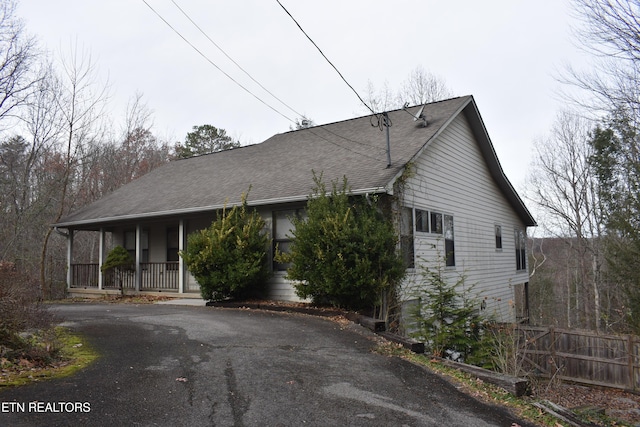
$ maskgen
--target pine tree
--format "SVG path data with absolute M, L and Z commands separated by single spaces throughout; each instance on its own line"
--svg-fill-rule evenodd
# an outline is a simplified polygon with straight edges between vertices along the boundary
M 473 286 L 466 286 L 466 277 L 461 274 L 454 283 L 448 283 L 443 271 L 444 260 L 439 259 L 434 267 L 423 266 L 423 281 L 411 291 L 418 302 L 413 309 L 414 328 L 413 337 L 425 342 L 434 356 L 472 363 L 479 362 L 484 355 L 482 348 L 485 343 L 484 330 L 489 322 L 479 312 L 480 303 L 472 296 Z

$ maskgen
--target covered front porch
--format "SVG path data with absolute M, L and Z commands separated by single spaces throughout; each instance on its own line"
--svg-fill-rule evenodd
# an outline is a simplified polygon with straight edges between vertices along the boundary
M 58 224 L 57 232 L 65 236 L 67 241 L 66 294 L 71 297 L 95 297 L 120 294 L 120 285 L 126 295 L 155 295 L 179 298 L 201 298 L 200 287 L 178 253 L 186 248 L 189 235 L 210 226 L 218 212 L 214 210 L 198 212 L 173 213 L 162 216 L 139 216 L 113 219 L 109 218 Z M 300 301 L 291 282 L 286 279 L 286 265 L 276 262 L 272 257 L 277 245 L 281 249 L 288 247 L 292 224 L 290 218 L 300 213 L 304 205 L 300 202 L 261 206 L 257 209 L 265 221 L 265 230 L 272 238 L 272 243 L 267 249 L 268 261 L 274 272 L 267 285 L 265 298 L 282 301 Z M 133 267 L 118 277 L 101 273 L 101 267 L 111 249 L 118 245 L 124 247 L 134 260 Z
M 145 222 L 90 230 L 80 228 L 67 230 L 67 292 L 68 296 L 97 296 L 122 293 L 127 294 L 158 294 L 168 296 L 201 298 L 198 284 L 188 272 L 179 254 L 184 248 L 186 243 L 187 225 L 185 219 L 173 222 Z M 123 246 L 135 261 L 131 268 L 118 274 L 102 273 L 101 267 L 111 249 L 117 245 Z M 95 262 L 87 262 L 86 250 L 81 243 L 76 247 L 78 233 L 92 233 L 92 239 L 97 242 L 97 254 L 92 257 Z M 192 221 L 191 227 L 201 227 L 201 221 Z
M 91 289 L 118 290 L 122 287 L 125 292 L 180 292 L 179 267 L 179 262 L 148 262 L 144 263 L 140 263 L 140 279 L 138 284 L 136 282 L 137 275 L 135 270 L 124 271 L 119 278 L 114 275 L 108 275 L 101 280 L 100 267 L 100 263 L 75 263 L 71 264 L 71 272 L 70 289 Z M 197 292 L 197 289 L 191 292 Z

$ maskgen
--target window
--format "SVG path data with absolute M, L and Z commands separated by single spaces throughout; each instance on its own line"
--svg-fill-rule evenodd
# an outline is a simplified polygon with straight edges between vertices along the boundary
M 413 224 L 413 208 L 402 208 L 400 222 L 400 240 L 401 252 L 404 262 L 405 268 L 414 268 L 415 266 Z
M 444 218 L 443 231 L 445 243 L 445 254 L 446 266 L 455 266 L 455 256 L 454 235 L 453 216 L 449 215 L 444 215 L 443 218 Z
M 495 248 L 498 249 L 502 249 L 502 230 L 500 225 L 495 225 Z
M 415 232 L 428 232 L 441 235 L 443 231 L 442 226 L 442 214 L 437 212 L 431 212 L 424 210 L 419 209 L 415 209 Z
M 301 217 L 304 211 L 300 208 L 295 210 L 285 210 L 273 212 L 273 252 L 274 256 L 277 250 L 283 253 L 288 253 L 290 247 L 292 242 L 292 232 L 294 228 L 291 218 L 296 217 Z M 273 271 L 285 271 L 291 265 L 287 263 L 278 263 L 274 258 L 273 263 Z
M 418 209 L 415 209 L 415 230 L 418 232 L 429 232 L 429 213 L 426 211 Z
M 516 270 L 526 270 L 526 240 L 525 233 L 523 229 L 515 229 L 515 241 L 516 263 Z
M 431 226 L 431 233 L 436 234 L 442 234 L 443 232 L 443 227 L 442 223 L 443 215 L 440 213 L 435 212 L 431 212 L 430 218 Z
M 136 256 L 136 230 L 129 230 L 124 232 L 124 246 L 127 250 L 133 259 L 135 260 Z M 148 231 L 149 230 L 142 230 L 141 243 L 142 252 L 140 261 L 144 263 L 148 262 L 149 258 Z
M 179 261 L 179 231 L 178 227 L 171 227 L 167 229 L 166 242 L 166 251 L 167 249 L 166 260 L 168 262 L 174 262 Z

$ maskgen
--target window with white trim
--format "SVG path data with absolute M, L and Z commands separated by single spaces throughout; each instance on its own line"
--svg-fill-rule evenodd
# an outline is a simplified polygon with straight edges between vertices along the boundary
M 420 232 L 436 234 L 442 234 L 443 232 L 442 223 L 443 225 L 443 216 L 441 213 L 414 208 L 415 216 L 415 231 Z

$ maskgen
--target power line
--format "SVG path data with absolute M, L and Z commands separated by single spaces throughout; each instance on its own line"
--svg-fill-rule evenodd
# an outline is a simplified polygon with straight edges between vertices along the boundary
M 296 122 L 260 98 L 244 86 L 223 70 L 209 58 L 167 21 L 164 17 L 151 6 L 146 0 L 142 0 L 153 13 L 160 19 L 186 43 L 208 62 L 233 82 L 256 99 L 276 113 L 293 123 L 297 123 Z M 303 116 L 278 98 L 265 88 L 245 71 L 210 38 L 200 28 L 176 3 L 172 0 L 174 4 L 189 20 L 197 28 L 226 56 L 237 66 L 255 82 L 272 96 L 292 111 L 300 116 Z M 379 159 L 368 154 L 357 151 L 351 148 L 330 140 L 314 131 L 311 127 L 305 130 L 307 130 L 319 138 L 339 148 L 349 151 L 353 153 L 376 160 Z M 373 148 L 367 144 L 349 139 L 327 129 L 323 126 L 318 126 L 325 131 L 347 141 L 358 144 L 370 149 Z M 360 100 L 373 112 L 364 101 Z
M 345 78 L 335 65 L 331 62 L 328 58 L 318 46 L 305 31 L 297 21 L 279 0 L 276 0 L 281 7 L 294 22 L 311 43 L 312 43 L 324 58 L 334 69 L 351 90 L 353 91 L 358 98 L 367 108 L 374 115 L 379 116 L 363 99 L 353 87 Z
M 304 116 L 290 106 L 265 87 L 250 74 L 240 65 L 211 38 L 189 15 L 177 4 L 175 0 L 171 0 L 176 7 L 208 40 L 236 66 L 255 83 L 261 88 L 284 106 L 297 115 L 301 117 Z
M 263 100 L 256 95 L 236 80 L 223 70 L 203 53 L 176 29 L 150 5 L 146 0 L 141 0 L 146 4 L 148 8 L 152 11 L 173 31 L 181 38 L 193 49 L 208 62 L 246 92 L 252 96 L 260 102 L 278 114 L 291 122 L 295 123 L 295 121 L 290 118 Z

